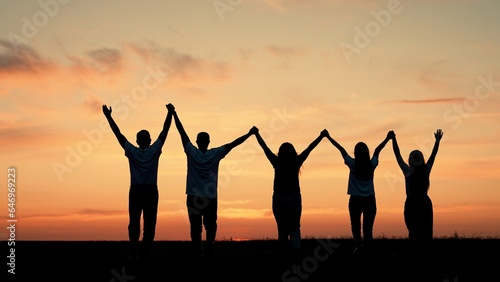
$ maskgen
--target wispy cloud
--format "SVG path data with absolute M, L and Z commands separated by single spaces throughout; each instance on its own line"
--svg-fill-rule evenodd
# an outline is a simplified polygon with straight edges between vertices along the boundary
M 357 7 L 366 7 L 371 8 L 376 7 L 377 3 L 374 3 L 377 1 L 371 1 L 357 0 L 353 1 L 343 0 L 311 0 L 307 1 L 297 0 L 262 0 L 265 4 L 275 10 L 281 11 L 294 10 L 301 8 L 308 7 L 316 7 L 319 5 L 324 5 L 330 7 L 352 6 Z
M 226 80 L 230 78 L 231 69 L 229 63 L 219 60 L 201 58 L 190 54 L 182 53 L 172 48 L 167 48 L 160 46 L 154 42 L 148 41 L 140 43 L 130 43 L 125 46 L 137 54 L 147 63 L 164 64 L 168 69 L 170 79 L 179 79 L 183 81 L 192 81 L 209 79 L 217 81 Z
M 0 146 L 5 148 L 7 147 L 11 148 L 31 146 L 35 146 L 40 143 L 52 140 L 54 136 L 52 135 L 50 126 L 44 125 L 40 125 L 33 122 L 18 122 L 14 123 L 6 122 L 0 122 L 0 136 L 3 136 L 0 139 Z
M 291 67 L 291 62 L 292 60 L 303 56 L 307 52 L 307 48 L 303 47 L 296 47 L 277 45 L 267 45 L 264 50 L 273 57 L 279 60 L 279 68 L 287 69 Z
M 107 217 L 124 216 L 128 216 L 128 212 L 125 210 L 116 210 L 94 209 L 79 209 L 81 210 L 70 211 L 66 213 L 57 213 L 35 214 L 30 214 L 22 216 L 23 219 L 42 219 L 40 218 L 48 219 L 52 218 L 71 217 L 83 217 L 88 219 L 92 217 L 97 218 Z
M 104 48 L 93 50 L 87 52 L 87 55 L 93 59 L 98 65 L 97 67 L 105 72 L 110 71 L 121 70 L 122 66 L 123 57 L 120 51 L 116 49 Z
M 498 214 L 498 210 L 500 210 L 500 207 L 494 205 L 488 204 L 479 205 L 477 204 L 466 204 L 444 205 L 440 205 L 436 204 L 434 207 L 434 212 L 439 213 L 457 213 L 461 212 L 466 213 L 481 211 L 488 210 L 492 211 L 494 214 Z
M 47 59 L 42 57 L 34 48 L 24 44 L 20 44 L 15 46 L 4 40 L 0 40 L 0 73 L 22 73 L 35 74 L 48 71 L 55 67 L 54 63 Z
M 227 208 L 223 209 L 219 209 L 218 213 L 220 217 L 225 218 L 241 218 L 254 219 L 272 217 L 272 213 L 271 209 L 259 209 L 239 208 Z
M 151 41 L 139 43 L 126 43 L 120 48 L 109 48 L 105 47 L 89 50 L 81 54 L 66 54 L 69 64 L 59 61 L 52 61 L 35 49 L 26 44 L 19 44 L 15 46 L 4 40 L 0 40 L 0 73 L 9 74 L 11 78 L 20 73 L 31 75 L 35 77 L 41 74 L 54 75 L 56 70 L 65 74 L 70 81 L 80 81 L 92 77 L 101 79 L 103 74 L 111 76 L 126 70 L 127 65 L 129 69 L 138 55 L 144 64 L 156 65 L 161 64 L 168 70 L 170 79 L 179 79 L 185 81 L 198 81 L 209 80 L 220 81 L 229 79 L 231 74 L 230 64 L 221 60 L 204 58 L 180 52 L 175 49 L 161 46 Z
M 303 55 L 307 50 L 305 47 L 293 47 L 287 46 L 271 45 L 267 45 L 266 47 L 266 51 L 272 55 L 278 57 L 290 57 Z
M 385 103 L 389 103 L 410 104 L 449 104 L 462 103 L 464 100 L 464 98 L 457 97 L 455 98 L 443 98 L 423 99 L 411 99 L 393 100 L 385 101 Z
M 252 202 L 251 200 L 245 200 L 239 199 L 241 200 L 236 199 L 238 200 L 227 201 L 223 200 L 219 200 L 219 204 L 226 205 L 243 205 L 248 204 Z
M 418 78 L 418 82 L 424 86 L 431 89 L 436 90 L 448 90 L 452 89 L 456 81 L 459 81 L 460 75 L 453 70 L 446 60 L 438 60 L 428 64 L 421 72 Z

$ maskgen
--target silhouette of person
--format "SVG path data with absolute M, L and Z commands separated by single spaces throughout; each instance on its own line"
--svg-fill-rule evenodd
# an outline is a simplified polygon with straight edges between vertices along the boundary
M 301 243 L 300 222 L 302 210 L 302 204 L 301 191 L 299 181 L 300 168 L 311 152 L 320 142 L 322 138 L 326 136 L 327 131 L 323 130 L 320 134 L 302 153 L 298 154 L 293 145 L 288 142 L 283 143 L 279 148 L 278 153 L 274 154 L 268 147 L 258 131 L 255 135 L 258 142 L 274 169 L 274 180 L 273 185 L 272 208 L 273 213 L 277 225 L 278 235 L 278 243 L 281 255 L 284 260 L 288 260 L 289 244 L 291 245 L 292 257 L 295 263 L 301 256 Z
M 156 227 L 159 196 L 157 182 L 159 159 L 162 147 L 165 142 L 172 120 L 172 112 L 168 111 L 163 127 L 156 141 L 151 145 L 150 133 L 146 130 L 140 130 L 136 136 L 137 147 L 130 143 L 122 133 L 112 117 L 112 108 L 103 104 L 102 109 L 109 124 L 119 143 L 124 150 L 129 163 L 130 177 L 129 202 L 128 208 L 129 216 L 128 232 L 130 245 L 131 259 L 137 259 L 139 254 L 139 244 L 141 213 L 143 216 L 143 232 L 141 253 L 146 259 L 149 257 L 152 243 L 154 240 Z
M 354 158 L 351 157 L 343 147 L 328 134 L 326 137 L 340 152 L 344 160 L 345 165 L 347 165 L 350 171 L 349 173 L 347 194 L 350 194 L 348 206 L 350 218 L 352 234 L 356 245 L 354 254 L 359 253 L 363 247 L 368 250 L 371 248 L 373 240 L 373 228 L 377 210 L 374 183 L 374 172 L 378 164 L 379 155 L 382 150 L 390 139 L 390 132 L 386 137 L 375 149 L 372 157 L 370 159 L 369 147 L 363 142 L 359 142 L 355 145 L 354 152 Z M 361 234 L 361 227 L 362 225 L 363 237 Z
M 207 132 L 199 132 L 196 140 L 197 148 L 192 144 L 183 126 L 173 105 L 169 105 L 169 109 L 173 114 L 174 121 L 180 135 L 182 144 L 187 158 L 187 167 L 186 190 L 187 197 L 186 203 L 190 225 L 190 235 L 193 246 L 194 255 L 198 259 L 204 257 L 208 259 L 213 258 L 214 244 L 216 238 L 217 224 L 218 194 L 218 171 L 220 162 L 232 149 L 241 144 L 250 136 L 255 133 L 256 128 L 252 128 L 249 132 L 236 139 L 230 143 L 217 147 L 209 149 L 210 137 Z M 205 228 L 206 234 L 205 248 L 202 244 L 202 224 Z
M 430 173 L 435 160 L 443 133 L 440 128 L 434 134 L 435 138 L 435 142 L 429 159 L 425 162 L 424 156 L 420 150 L 413 150 L 409 155 L 408 164 L 402 159 L 395 133 L 391 137 L 393 146 L 393 150 L 397 161 L 404 175 L 405 179 L 406 198 L 404 206 L 404 219 L 408 232 L 410 241 L 415 252 L 421 251 L 425 252 L 428 248 L 433 237 L 433 207 L 431 199 L 428 195 L 428 191 L 430 186 Z

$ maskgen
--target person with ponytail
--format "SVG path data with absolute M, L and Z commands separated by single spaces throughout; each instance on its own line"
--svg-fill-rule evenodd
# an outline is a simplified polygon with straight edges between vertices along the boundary
M 391 138 L 391 132 L 389 132 L 386 137 L 376 148 L 371 158 L 368 146 L 363 142 L 359 142 L 355 145 L 354 152 L 354 158 L 351 157 L 343 147 L 328 134 L 326 137 L 340 152 L 345 164 L 349 167 L 350 173 L 349 173 L 347 194 L 350 195 L 348 204 L 351 226 L 351 230 L 356 246 L 353 254 L 358 254 L 362 248 L 368 249 L 372 246 L 373 236 L 373 228 L 377 210 L 374 186 L 374 173 L 375 169 L 378 165 L 378 158 L 381 151 Z M 361 227 L 362 225 L 363 237 L 361 234 Z
M 420 150 L 414 150 L 409 154 L 408 165 L 402 158 L 395 134 L 392 135 L 392 140 L 393 150 L 397 161 L 405 177 L 406 198 L 404 206 L 404 218 L 406 226 L 408 230 L 408 236 L 415 252 L 424 251 L 428 248 L 433 237 L 433 207 L 431 199 L 428 195 L 428 191 L 430 186 L 430 175 L 443 133 L 440 128 L 434 133 L 435 139 L 435 143 L 429 158 L 426 163 L 424 157 Z

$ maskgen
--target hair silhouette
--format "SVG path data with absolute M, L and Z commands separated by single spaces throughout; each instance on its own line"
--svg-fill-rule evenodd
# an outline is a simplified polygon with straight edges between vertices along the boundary
M 408 185 L 409 193 L 413 195 L 425 195 L 430 187 L 430 177 L 429 171 L 426 165 L 422 152 L 418 150 L 415 150 L 410 153 L 409 158 L 409 166 L 413 169 L 413 173 L 408 177 Z
M 298 154 L 295 148 L 292 144 L 288 142 L 283 142 L 279 148 L 277 155 L 281 166 L 285 168 L 288 168 L 288 171 L 292 171 L 294 166 L 296 163 L 298 158 Z M 299 175 L 300 173 L 300 167 L 299 169 Z
M 300 223 L 302 211 L 302 201 L 299 177 L 300 172 L 300 168 L 311 152 L 320 142 L 322 138 L 326 136 L 327 131 L 323 130 L 318 137 L 313 140 L 305 150 L 298 154 L 294 146 L 288 142 L 284 142 L 280 146 L 277 154 L 273 153 L 269 148 L 256 128 L 255 136 L 258 142 L 274 169 L 274 174 L 272 204 L 272 211 L 277 225 L 278 233 L 278 243 L 282 259 L 287 260 L 290 253 L 295 262 L 299 261 L 301 257 L 301 238 Z M 289 249 L 291 246 L 291 254 Z
M 356 246 L 353 254 L 357 254 L 362 248 L 366 248 L 370 249 L 373 241 L 373 228 L 377 210 L 375 195 L 374 178 L 374 173 L 375 169 L 378 165 L 378 159 L 381 151 L 390 139 L 391 134 L 389 131 L 386 137 L 375 149 L 371 157 L 367 144 L 363 142 L 358 142 L 354 148 L 354 158 L 352 158 L 342 146 L 327 133 L 326 137 L 339 151 L 345 163 L 349 168 L 349 173 L 347 194 L 349 194 L 348 208 L 351 226 L 351 230 Z M 363 237 L 361 234 L 361 228 L 363 232 Z
M 372 180 L 374 175 L 374 167 L 372 164 L 371 160 L 368 146 L 363 142 L 358 142 L 355 146 L 354 150 L 355 162 L 355 176 L 357 179 L 365 181 Z
M 278 157 L 284 161 L 295 160 L 295 159 L 298 155 L 294 147 L 291 143 L 287 142 L 284 142 L 280 147 L 278 153 Z

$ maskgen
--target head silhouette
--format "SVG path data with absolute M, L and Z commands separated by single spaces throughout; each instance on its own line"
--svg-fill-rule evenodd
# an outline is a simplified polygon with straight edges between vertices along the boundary
M 354 155 L 355 159 L 364 160 L 369 160 L 370 158 L 369 153 L 369 149 L 367 145 L 363 142 L 358 142 L 355 146 L 354 151 Z
M 426 166 L 424 158 L 422 152 L 418 150 L 414 150 L 410 153 L 408 162 L 410 166 L 413 170 L 411 174 L 408 178 L 408 182 L 409 192 L 414 195 L 424 195 L 428 190 L 430 186 L 429 171 Z
M 281 160 L 288 161 L 292 160 L 297 157 L 297 153 L 294 147 L 291 143 L 287 142 L 284 142 L 280 147 L 278 152 L 278 156 Z
M 369 149 L 365 142 L 358 142 L 355 146 L 354 150 L 355 164 L 355 177 L 360 180 L 369 180 L 373 179 L 374 172 L 374 168 L 371 162 L 370 157 Z
M 411 167 L 417 167 L 422 165 L 426 163 L 425 162 L 422 152 L 419 150 L 414 150 L 410 153 L 408 162 Z
M 277 154 L 279 162 L 286 168 L 290 168 L 297 162 L 295 162 L 298 156 L 298 155 L 294 147 L 291 143 L 287 142 L 285 142 L 279 147 L 278 154 Z M 299 172 L 300 174 L 300 170 L 299 168 Z
M 210 137 L 208 133 L 206 132 L 199 132 L 197 136 L 196 142 L 200 151 L 205 152 L 207 151 L 209 143 L 210 143 Z
M 146 130 L 142 130 L 137 133 L 137 137 L 136 141 L 139 147 L 139 148 L 144 149 L 150 146 L 151 142 L 151 140 L 149 132 Z

